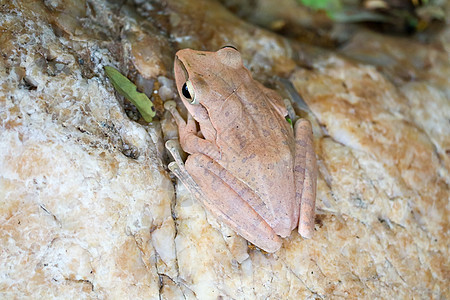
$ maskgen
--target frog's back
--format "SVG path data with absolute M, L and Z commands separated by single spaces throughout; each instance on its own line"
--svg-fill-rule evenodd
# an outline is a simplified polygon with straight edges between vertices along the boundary
M 230 155 L 244 158 L 257 152 L 265 155 L 274 154 L 272 159 L 267 160 L 275 160 L 285 154 L 291 155 L 293 150 L 293 131 L 291 126 L 286 120 L 284 116 L 275 108 L 273 100 L 269 98 L 265 91 L 254 85 L 248 86 L 242 85 L 222 101 L 220 110 L 215 111 L 216 116 L 211 116 L 213 120 L 221 120 L 212 124 L 217 132 L 217 144 L 225 155 Z
M 272 226 L 277 227 L 280 222 L 289 222 L 293 217 L 291 216 L 295 208 L 295 198 L 293 169 L 294 145 L 293 131 L 291 126 L 274 106 L 272 101 L 262 90 L 256 95 L 258 91 L 246 89 L 238 89 L 224 101 L 220 113 L 223 121 L 215 127 L 217 131 L 217 144 L 221 152 L 221 159 L 217 162 L 242 181 L 258 194 L 272 213 L 274 220 L 269 220 Z M 283 224 L 283 233 L 291 231 L 291 224 Z

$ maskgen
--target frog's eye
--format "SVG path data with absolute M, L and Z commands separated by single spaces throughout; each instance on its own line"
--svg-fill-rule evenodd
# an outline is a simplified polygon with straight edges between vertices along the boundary
M 195 93 L 191 82 L 189 80 L 187 81 L 186 81 L 182 87 L 182 93 L 185 98 L 189 100 L 190 104 L 194 105 L 199 103 L 196 100 Z

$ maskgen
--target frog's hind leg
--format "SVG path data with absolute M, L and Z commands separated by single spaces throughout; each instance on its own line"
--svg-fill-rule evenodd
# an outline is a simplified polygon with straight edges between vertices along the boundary
M 299 119 L 295 125 L 295 161 L 294 174 L 296 185 L 296 197 L 300 197 L 300 214 L 298 227 L 298 231 L 303 238 L 311 238 L 314 230 L 315 208 L 316 193 L 317 169 L 316 158 L 313 146 L 313 135 L 311 125 L 309 121 L 305 119 Z
M 230 180 L 230 174 L 218 164 L 203 154 L 196 153 L 188 157 L 185 167 L 178 156 L 176 159 L 177 163 L 171 163 L 170 168 L 183 183 L 192 194 L 199 200 L 208 211 L 225 223 L 233 230 L 250 242 L 268 252 L 276 252 L 281 246 L 281 240 L 273 230 L 261 216 L 243 199 L 241 194 L 249 192 L 244 188 L 238 193 L 226 183 L 223 178 L 226 177 Z M 172 152 L 169 144 L 165 146 Z
M 268 252 L 276 252 L 281 246 L 281 240 L 274 231 L 267 223 L 251 206 L 248 202 L 244 200 L 241 194 L 250 193 L 244 186 L 237 193 L 226 181 L 237 181 L 230 173 L 217 163 L 206 156 L 202 154 L 192 154 L 186 162 L 186 169 L 193 177 L 207 198 L 200 199 L 204 205 L 209 210 L 228 225 L 240 235 L 255 245 Z M 240 183 L 233 182 L 233 186 Z M 247 198 L 252 195 L 246 195 Z

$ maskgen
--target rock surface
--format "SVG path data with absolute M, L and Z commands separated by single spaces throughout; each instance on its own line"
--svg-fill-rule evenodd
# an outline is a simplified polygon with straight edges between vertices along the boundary
M 2 299 L 32 298 L 171 299 L 290 299 L 346 297 L 357 298 L 450 298 L 449 226 L 450 112 L 450 31 L 447 27 L 429 44 L 360 31 L 338 52 L 325 51 L 298 44 L 243 21 L 215 1 L 135 1 L 134 6 L 111 1 L 39 1 L 13 0 L 0 3 L 0 295 Z M 130 77 L 157 102 L 175 98 L 172 69 L 175 50 L 188 47 L 203 50 L 214 50 L 229 44 L 236 46 L 255 77 L 267 84 L 275 75 L 289 79 L 311 111 L 296 110 L 313 121 L 315 145 L 320 168 L 315 236 L 305 241 L 294 230 L 279 252 L 270 255 L 256 249 L 215 219 L 179 184 L 174 184 L 166 168 L 168 160 L 162 144 L 165 139 L 176 137 L 176 130 L 170 116 L 157 107 L 160 120 L 148 124 L 140 122 L 134 107 L 117 95 L 104 75 L 103 65 L 114 66 Z

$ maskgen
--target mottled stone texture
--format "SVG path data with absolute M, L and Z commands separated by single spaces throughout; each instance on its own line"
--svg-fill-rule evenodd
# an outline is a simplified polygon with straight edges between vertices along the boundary
M 0 2 L 0 299 L 38 298 L 165 299 L 225 299 L 382 298 L 450 298 L 449 234 L 450 104 L 450 31 L 447 27 L 429 44 L 366 32 L 357 33 L 339 52 L 316 51 L 244 22 L 214 1 L 153 1 L 128 5 L 112 1 L 12 1 Z M 174 185 L 166 169 L 167 157 L 162 146 L 164 139 L 175 137 L 174 124 L 159 106 L 159 119 L 149 125 L 138 121 L 134 107 L 117 95 L 104 75 L 103 66 L 113 65 L 134 80 L 156 103 L 176 97 L 171 72 L 175 50 L 187 47 L 203 50 L 215 50 L 229 43 L 239 48 L 246 64 L 257 78 L 267 81 L 277 75 L 289 79 L 312 111 L 305 114 L 313 123 L 316 151 L 320 169 L 315 233 L 312 239 L 304 240 L 294 231 L 277 253 L 269 255 L 253 247 L 214 218 L 179 184 Z

